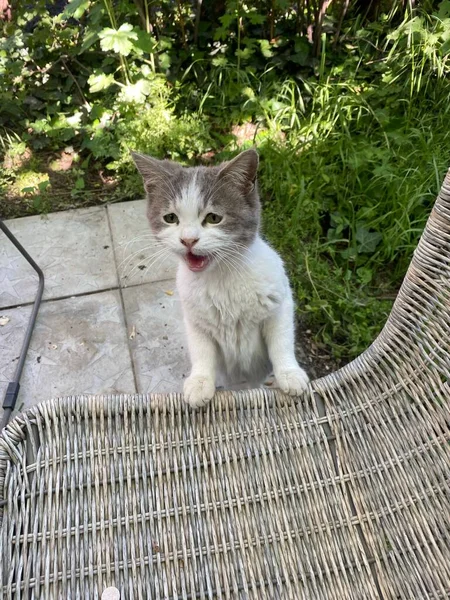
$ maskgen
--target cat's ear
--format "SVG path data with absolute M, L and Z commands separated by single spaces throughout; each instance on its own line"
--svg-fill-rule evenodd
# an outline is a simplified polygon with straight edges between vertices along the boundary
M 247 194 L 254 190 L 259 160 L 257 152 L 253 149 L 248 150 L 243 152 L 231 161 L 227 162 L 221 167 L 218 175 L 219 179 L 226 177 L 229 181 L 233 183 L 239 188 L 242 193 Z
M 147 155 L 135 152 L 131 152 L 131 155 L 135 164 L 143 179 L 145 190 L 150 193 L 155 185 L 176 175 L 181 170 L 181 166 L 173 161 L 156 159 Z

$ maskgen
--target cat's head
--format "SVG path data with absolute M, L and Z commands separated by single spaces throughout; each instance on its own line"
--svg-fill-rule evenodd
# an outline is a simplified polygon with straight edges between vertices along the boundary
M 191 271 L 200 271 L 226 260 L 233 262 L 233 258 L 242 253 L 253 241 L 258 231 L 260 214 L 260 205 L 256 181 L 258 158 L 256 151 L 252 149 L 243 152 L 231 161 L 212 167 L 198 167 L 186 168 L 175 162 L 157 159 L 137 153 L 132 153 L 134 161 L 143 178 L 148 201 L 148 217 L 152 231 L 160 243 L 184 259 Z

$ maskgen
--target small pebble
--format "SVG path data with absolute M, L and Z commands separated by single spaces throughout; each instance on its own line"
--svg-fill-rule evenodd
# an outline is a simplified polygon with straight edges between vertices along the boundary
M 101 600 L 120 600 L 120 593 L 118 589 L 114 587 L 107 587 L 103 592 L 101 598 Z

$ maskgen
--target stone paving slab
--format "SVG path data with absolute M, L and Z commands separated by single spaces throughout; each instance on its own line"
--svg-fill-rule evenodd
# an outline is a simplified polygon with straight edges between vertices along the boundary
M 84 393 L 132 393 L 136 391 L 126 330 L 119 291 L 109 291 L 96 294 L 42 303 L 21 380 L 21 388 L 16 407 L 24 409 L 34 404 L 53 397 Z M 0 328 L 0 397 L 2 398 L 8 381 L 13 374 L 31 310 L 29 306 L 0 311 L 9 321 Z
M 189 374 L 190 367 L 179 299 L 175 287 L 176 259 L 153 262 L 156 252 L 149 229 L 145 212 L 145 200 L 51 214 L 47 217 L 27 217 L 6 222 L 9 227 L 44 271 L 46 281 L 44 295 L 22 375 L 21 388 L 16 407 L 22 409 L 53 397 L 84 393 L 138 393 L 182 391 L 183 379 Z M 37 276 L 6 238 L 0 233 L 0 318 L 0 391 L 0 400 L 13 375 L 24 337 L 37 287 Z
M 108 209 L 120 282 L 123 287 L 175 278 L 177 263 L 176 257 L 158 253 L 158 248 L 154 243 L 147 219 L 146 212 L 146 200 L 117 203 L 109 205 Z
M 180 301 L 175 286 L 175 280 L 169 280 L 161 282 L 133 287 L 123 290 L 123 296 L 129 331 L 132 333 L 131 348 L 139 393 L 162 392 L 181 392 L 184 378 L 188 376 L 190 371 L 190 366 L 182 316 Z
M 118 283 L 106 207 L 94 207 L 51 214 L 45 217 L 37 216 L 27 217 L 6 221 L 7 225 L 33 258 L 43 270 L 46 277 L 44 295 L 45 299 L 67 296 L 117 287 Z M 0 307 L 19 305 L 34 300 L 37 287 L 37 278 L 32 269 L 7 238 L 0 234 Z

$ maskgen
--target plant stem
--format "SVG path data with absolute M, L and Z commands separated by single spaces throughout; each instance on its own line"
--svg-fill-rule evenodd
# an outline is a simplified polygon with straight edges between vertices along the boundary
M 182 40 L 182 44 L 185 49 L 186 47 L 186 35 L 184 19 L 182 9 L 183 9 L 181 0 L 177 0 L 177 4 L 179 19 L 181 30 Z
M 197 7 L 195 19 L 194 39 L 194 43 L 198 45 L 198 36 L 201 17 L 202 0 L 197 0 Z
M 104 4 L 112 27 L 113 29 L 117 30 L 117 22 L 115 17 L 114 10 L 111 0 L 104 0 Z M 128 63 L 126 59 L 119 53 L 119 59 L 121 66 L 121 70 L 123 71 L 125 82 L 129 85 L 131 82 Z
M 90 104 L 84 95 L 82 90 L 77 80 L 73 74 L 68 67 L 66 62 L 65 61 L 64 57 L 61 57 L 61 61 L 65 69 L 74 83 L 78 91 L 85 106 L 89 111 L 91 110 L 91 106 Z
M 321 37 L 323 20 L 327 10 L 332 1 L 333 0 L 323 0 L 323 1 L 316 15 L 316 19 L 314 35 L 314 54 L 316 57 L 320 56 L 321 44 Z

